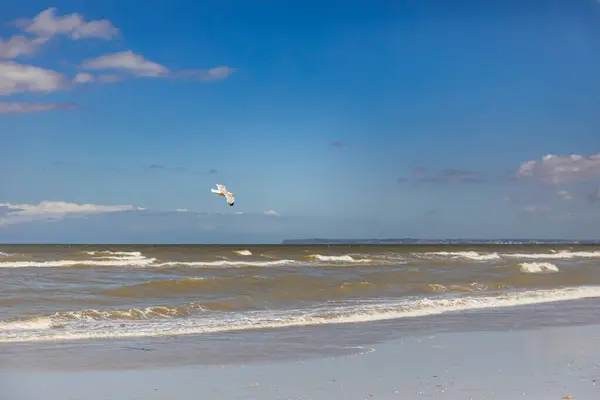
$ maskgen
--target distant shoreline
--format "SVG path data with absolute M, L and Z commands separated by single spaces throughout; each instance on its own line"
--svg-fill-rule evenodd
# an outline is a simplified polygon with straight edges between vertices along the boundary
M 449 244 L 460 245 L 489 244 L 508 245 L 539 244 L 587 245 L 596 245 L 600 244 L 600 240 L 575 240 L 553 239 L 414 239 L 410 238 L 392 239 L 333 239 L 311 238 L 309 239 L 287 239 L 282 241 L 281 244 L 286 245 L 290 245 L 301 244 L 305 245 L 318 244 L 385 244 L 408 245 L 422 244 L 437 245 L 445 245 Z
M 227 243 L 200 243 L 196 242 L 184 243 L 162 243 L 142 242 L 120 243 L 96 242 L 83 243 L 71 242 L 0 242 L 0 246 L 142 246 L 146 247 L 151 246 L 227 246 L 231 247 L 248 246 L 268 246 L 291 245 L 502 245 L 506 246 L 515 245 L 600 245 L 600 239 L 596 240 L 538 239 L 427 239 L 405 238 L 369 239 L 302 238 L 304 239 L 286 239 L 280 242 L 267 242 L 261 243 L 249 242 Z

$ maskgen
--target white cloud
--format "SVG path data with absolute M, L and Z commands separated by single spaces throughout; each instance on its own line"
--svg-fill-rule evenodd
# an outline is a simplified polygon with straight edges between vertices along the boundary
M 148 77 L 155 77 L 167 75 L 169 72 L 167 68 L 161 65 L 146 59 L 141 55 L 136 54 L 129 50 L 127 51 L 105 55 L 92 59 L 87 60 L 82 63 L 81 67 L 87 69 L 111 69 L 124 70 L 133 73 L 134 75 Z
M 115 74 L 103 74 L 95 75 L 85 72 L 77 73 L 73 79 L 73 83 L 78 84 L 103 83 L 112 83 L 120 81 L 123 78 L 119 75 Z
M 543 157 L 541 161 L 532 160 L 522 163 L 516 174 L 518 179 L 531 179 L 540 181 L 547 184 L 555 185 L 559 185 L 594 177 L 600 178 L 600 153 L 594 155 L 586 156 L 578 155 L 560 156 L 549 154 Z
M 80 84 L 91 83 L 95 81 L 95 76 L 89 73 L 79 73 L 73 78 L 74 83 Z
M 16 35 L 6 39 L 0 38 L 0 59 L 12 59 L 23 56 L 30 55 L 36 52 L 47 40 L 46 38 L 36 38 L 32 39 L 21 35 Z
M 573 198 L 570 192 L 566 190 L 561 190 L 557 192 L 557 196 L 564 200 L 569 200 L 573 199 Z
M 30 113 L 63 109 L 73 108 L 76 106 L 72 103 L 38 103 L 16 102 L 0 102 L 0 115 L 5 114 L 17 114 Z
M 195 78 L 201 81 L 216 81 L 226 79 L 236 70 L 232 67 L 222 66 L 206 70 L 194 70 L 170 71 L 167 67 L 147 59 L 145 57 L 130 50 L 104 55 L 96 58 L 85 60 L 79 67 L 90 70 L 117 70 L 126 71 L 138 77 L 186 78 Z
M 206 81 L 212 81 L 221 80 L 226 78 L 230 76 L 236 69 L 225 66 L 220 66 L 222 67 L 217 67 L 210 69 L 201 75 L 201 80 Z
M 226 66 L 221 66 L 213 68 L 206 70 L 186 70 L 174 72 L 171 73 L 171 76 L 185 78 L 194 78 L 205 82 L 223 80 L 230 76 L 237 69 Z
M 41 37 L 47 38 L 58 35 L 67 35 L 74 40 L 78 40 L 88 38 L 98 38 L 107 40 L 119 37 L 120 31 L 110 21 L 106 19 L 87 21 L 79 13 L 73 13 L 62 16 L 56 16 L 57 10 L 54 6 L 41 12 L 31 20 L 23 19 L 17 21 L 17 25 L 25 32 Z
M 269 211 L 264 211 L 263 215 L 276 216 L 280 216 L 276 211 L 272 210 L 267 210 Z
M 119 212 L 137 209 L 130 205 L 123 205 L 109 206 L 90 204 L 82 204 L 63 202 L 42 201 L 38 204 L 22 204 L 0 203 L 0 211 L 4 211 L 0 215 L 0 225 L 6 225 L 29 222 L 38 220 L 57 219 L 61 219 L 71 215 L 80 215 L 104 213 Z
M 57 72 L 35 66 L 19 64 L 11 61 L 0 62 L 0 95 L 7 95 L 24 92 L 50 92 L 62 89 L 67 86 L 67 82 L 64 76 Z

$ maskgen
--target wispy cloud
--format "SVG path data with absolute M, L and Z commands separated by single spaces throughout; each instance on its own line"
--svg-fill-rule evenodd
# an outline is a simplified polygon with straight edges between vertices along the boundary
M 32 19 L 23 18 L 15 21 L 14 25 L 21 30 L 21 34 L 17 34 L 5 39 L 0 37 L 0 59 L 15 59 L 21 57 L 34 55 L 52 38 L 59 35 L 66 36 L 73 40 L 96 38 L 108 40 L 120 37 L 120 31 L 108 20 L 104 19 L 100 20 L 86 21 L 84 17 L 77 13 L 59 16 L 56 8 L 49 8 L 42 11 Z
M 227 78 L 237 70 L 227 66 L 220 66 L 205 70 L 192 70 L 177 72 L 173 73 L 173 76 L 178 76 L 183 77 L 194 78 L 205 82 L 209 82 L 222 80 Z
M 38 220 L 59 219 L 74 215 L 81 215 L 103 213 L 108 213 L 135 210 L 136 208 L 130 205 L 122 205 L 110 206 L 91 204 L 82 204 L 63 202 L 42 201 L 38 204 L 22 204 L 0 203 L 0 207 L 3 211 L 0 215 L 0 225 L 9 225 L 34 221 Z
M 232 67 L 222 66 L 206 70 L 194 70 L 172 71 L 165 66 L 153 61 L 147 59 L 143 56 L 130 50 L 104 55 L 98 57 L 86 60 L 80 64 L 80 68 L 91 70 L 115 70 L 129 73 L 138 77 L 165 78 L 180 78 L 195 79 L 207 82 L 221 80 L 230 76 L 236 70 Z
M 550 154 L 546 155 L 540 160 L 530 160 L 522 163 L 516 173 L 517 178 L 524 180 L 530 180 L 539 182 L 550 185 L 561 185 L 593 178 L 600 179 L 600 153 L 588 156 L 578 155 L 561 156 Z
M 58 35 L 65 35 L 74 40 L 79 40 L 89 38 L 94 38 L 108 40 L 120 37 L 120 30 L 112 24 L 109 20 L 105 19 L 86 21 L 84 17 L 77 13 L 73 13 L 62 16 L 57 15 L 57 8 L 51 7 L 41 12 L 32 19 L 21 19 L 16 21 L 16 25 L 23 31 L 41 37 L 49 38 Z
M 86 60 L 79 66 L 82 68 L 96 70 L 118 70 L 128 72 L 140 77 L 153 77 L 166 76 L 169 72 L 167 68 L 159 64 L 146 59 L 144 56 L 136 54 L 129 50 L 117 53 L 109 54 Z
M 218 66 L 213 68 L 172 71 L 162 64 L 150 60 L 129 50 L 103 55 L 85 60 L 78 65 L 83 69 L 73 76 L 67 77 L 63 73 L 39 66 L 26 64 L 14 61 L 19 58 L 32 57 L 38 53 L 43 46 L 55 37 L 63 37 L 73 40 L 95 39 L 100 40 L 112 40 L 121 38 L 121 31 L 109 19 L 96 19 L 88 20 L 78 13 L 60 15 L 57 8 L 51 7 L 42 11 L 32 18 L 21 18 L 11 24 L 21 32 L 6 38 L 0 36 L 0 96 L 10 96 L 25 93 L 48 93 L 70 89 L 76 86 L 98 83 L 114 83 L 122 80 L 125 76 L 181 79 L 190 79 L 205 82 L 222 80 L 230 76 L 236 69 L 228 66 Z M 39 103 L 29 106 L 12 102 L 2 105 L 2 114 L 56 110 L 71 107 L 64 104 Z
M 39 112 L 56 110 L 63 109 L 70 109 L 75 107 L 75 103 L 36 103 L 14 102 L 0 102 L 0 115 L 5 114 L 17 114 L 34 113 Z
M 21 35 L 15 35 L 7 39 L 0 38 L 0 59 L 13 59 L 25 56 L 29 56 L 35 54 L 44 43 L 49 39 L 45 38 L 31 38 Z
M 264 211 L 263 215 L 264 214 L 265 215 L 279 217 L 280 215 L 274 210 L 267 210 L 269 211 Z
M 43 92 L 47 93 L 57 91 L 68 87 L 68 82 L 62 74 L 54 71 L 35 66 L 19 64 L 11 61 L 0 62 L 0 96 L 26 92 Z
M 119 81 L 123 79 L 122 75 L 114 74 L 103 74 L 95 75 L 90 73 L 84 72 L 80 72 L 82 73 L 77 73 L 73 79 L 73 83 L 78 84 L 104 83 L 114 83 Z

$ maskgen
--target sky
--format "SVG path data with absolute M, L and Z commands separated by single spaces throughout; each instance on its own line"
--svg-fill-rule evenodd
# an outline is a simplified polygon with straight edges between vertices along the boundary
M 600 2 L 596 0 L 476 0 L 334 1 L 241 1 L 197 2 L 192 0 L 105 2 L 30 0 L 0 6 L 0 242 L 211 243 L 274 243 L 293 238 L 535 238 L 600 239 Z M 209 190 L 222 183 L 237 196 L 233 208 Z

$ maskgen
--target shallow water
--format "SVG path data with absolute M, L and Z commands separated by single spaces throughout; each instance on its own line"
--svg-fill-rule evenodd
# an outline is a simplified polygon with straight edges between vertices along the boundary
M 184 246 L 37 246 L 5 246 L 0 246 L 0 342 L 37 342 L 110 338 L 114 339 L 168 337 L 291 327 L 309 327 L 322 324 L 359 323 L 444 314 L 454 311 L 494 310 L 500 307 L 545 304 L 600 296 L 600 245 L 372 245 Z

